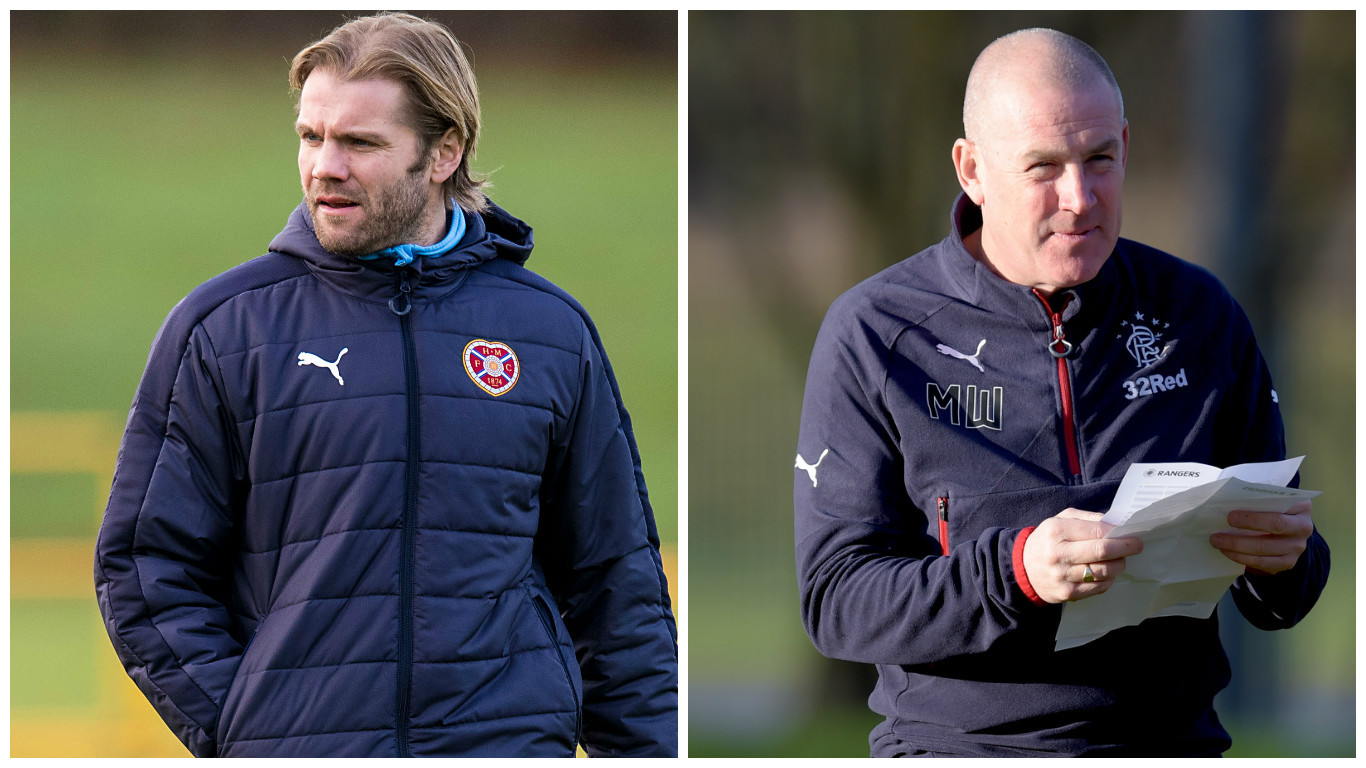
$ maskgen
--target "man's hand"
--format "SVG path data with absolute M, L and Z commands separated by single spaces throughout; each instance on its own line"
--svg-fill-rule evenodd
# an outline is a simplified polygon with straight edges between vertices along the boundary
M 1052 604 L 1072 601 L 1102 593 L 1109 589 L 1115 577 L 1125 570 L 1125 558 L 1143 551 L 1142 540 L 1133 537 L 1105 539 L 1104 535 L 1115 526 L 1099 522 L 1102 514 L 1069 508 L 1039 524 L 1025 542 L 1023 557 L 1027 578 L 1040 598 Z M 1085 581 L 1088 565 L 1095 581 Z
M 1228 522 L 1235 530 L 1217 533 L 1211 536 L 1211 544 L 1234 562 L 1245 565 L 1250 573 L 1273 574 L 1292 569 L 1307 546 L 1307 541 L 1314 529 L 1311 515 L 1312 501 L 1306 500 L 1295 504 L 1283 513 L 1236 510 L 1229 513 Z M 1026 551 L 1030 542 L 1026 540 Z

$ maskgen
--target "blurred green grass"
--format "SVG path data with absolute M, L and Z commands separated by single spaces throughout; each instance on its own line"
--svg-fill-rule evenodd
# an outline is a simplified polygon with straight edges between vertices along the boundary
M 45 537 L 62 538 L 88 537 L 92 534 L 91 498 L 107 493 L 107 489 L 97 488 L 93 474 L 30 474 L 18 473 L 11 476 L 10 491 L 11 510 L 22 510 L 22 514 L 11 514 L 10 534 L 13 539 Z
M 76 52 L 38 53 L 28 50 L 11 56 L 10 107 L 11 179 L 11 412 L 94 411 L 124 418 L 159 324 L 177 301 L 202 281 L 263 252 L 300 199 L 292 128 L 294 99 L 285 82 L 287 60 L 206 53 L 185 57 L 86 57 Z M 537 247 L 527 265 L 580 299 L 598 326 L 631 414 L 661 535 L 667 543 L 677 541 L 677 89 L 671 68 L 508 70 L 478 71 L 486 126 L 474 168 L 493 172 L 491 198 L 535 229 Z M 90 716 L 97 704 L 96 669 L 113 658 L 92 599 L 26 594 L 11 601 L 11 717 Z M 11 480 L 11 542 L 48 538 L 93 541 L 98 524 L 93 497 L 107 494 L 91 474 L 14 474 Z M 91 584 L 87 559 L 82 572 L 63 575 Z
M 11 602 L 10 652 L 12 661 L 10 706 L 16 710 L 60 710 L 93 713 L 97 703 L 93 695 L 97 664 L 96 657 L 87 651 L 98 629 L 89 623 L 94 601 L 65 598 L 61 599 L 16 599 Z M 25 684 L 26 680 L 41 679 L 42 684 Z
M 833 707 L 824 709 L 818 716 L 792 722 L 788 729 L 774 737 L 759 740 L 730 738 L 712 733 L 689 735 L 689 757 L 710 758 L 829 758 L 866 757 L 869 752 L 867 735 L 881 719 L 865 707 Z

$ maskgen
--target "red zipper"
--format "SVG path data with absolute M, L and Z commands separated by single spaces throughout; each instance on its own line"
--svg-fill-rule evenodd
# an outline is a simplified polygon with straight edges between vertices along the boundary
M 950 555 L 950 544 L 948 538 L 948 496 L 941 496 L 936 499 L 937 508 L 939 517 L 939 537 L 941 545 L 941 551 L 944 556 Z
M 1065 339 L 1061 312 L 1067 307 L 1068 298 L 1064 298 L 1063 305 L 1056 313 L 1044 295 L 1034 288 L 1033 292 L 1043 305 L 1048 315 L 1052 328 L 1052 336 L 1047 347 L 1051 355 L 1056 359 L 1061 395 L 1064 438 L 1069 468 L 1074 477 L 1079 477 L 1081 473 L 1075 426 L 1075 416 L 1070 378 L 1066 363 L 1066 359 L 1073 349 L 1073 345 Z

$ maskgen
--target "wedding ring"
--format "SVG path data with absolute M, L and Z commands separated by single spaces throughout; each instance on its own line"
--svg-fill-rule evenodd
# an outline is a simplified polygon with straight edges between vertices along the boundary
M 1095 575 L 1088 563 L 1084 568 L 1082 580 L 1083 583 L 1092 583 L 1096 581 Z

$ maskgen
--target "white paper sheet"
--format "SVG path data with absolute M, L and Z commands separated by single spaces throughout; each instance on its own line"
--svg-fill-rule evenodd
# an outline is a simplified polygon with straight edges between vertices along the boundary
M 1066 604 L 1056 638 L 1055 651 L 1082 645 L 1112 630 L 1158 616 L 1209 617 L 1224 592 L 1245 569 L 1209 545 L 1210 535 L 1229 528 L 1226 517 L 1233 510 L 1284 512 L 1299 501 L 1315 497 L 1321 492 L 1287 488 L 1302 462 L 1303 456 L 1285 461 L 1238 465 L 1226 469 L 1191 463 L 1135 464 L 1129 468 L 1103 521 L 1117 525 L 1106 537 L 1138 536 L 1144 540 L 1144 552 L 1126 559 L 1126 570 L 1104 594 Z

